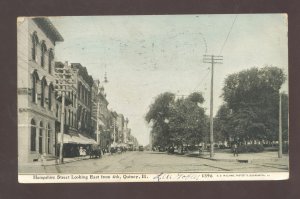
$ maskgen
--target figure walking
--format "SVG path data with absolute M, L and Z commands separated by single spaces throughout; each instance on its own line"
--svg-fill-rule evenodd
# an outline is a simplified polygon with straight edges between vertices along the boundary
M 233 149 L 234 157 L 237 156 L 238 156 L 238 147 L 236 143 L 233 145 Z

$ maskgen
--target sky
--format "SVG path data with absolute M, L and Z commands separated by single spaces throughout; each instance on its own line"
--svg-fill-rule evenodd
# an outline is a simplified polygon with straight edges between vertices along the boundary
M 145 120 L 145 116 L 149 109 L 150 104 L 154 102 L 156 96 L 164 92 L 173 92 L 179 97 L 197 91 L 204 95 L 205 101 L 203 105 L 209 116 L 210 86 L 211 65 L 203 62 L 203 54 L 223 56 L 223 64 L 217 64 L 214 68 L 214 115 L 223 101 L 221 96 L 225 78 L 230 74 L 253 67 L 276 66 L 282 68 L 287 75 L 288 67 L 288 61 L 287 14 L 231 14 L 227 15 L 167 15 L 111 16 L 51 17 L 50 19 L 64 38 L 64 42 L 57 43 L 55 49 L 56 60 L 71 63 L 80 63 L 87 68 L 88 72 L 95 79 L 99 79 L 105 89 L 109 103 L 108 108 L 121 113 L 129 119 L 129 125 L 133 134 L 141 144 L 145 145 L 149 143 L 149 135 L 151 127 Z M 104 75 L 106 71 L 109 83 L 104 83 Z M 286 82 L 282 89 L 287 93 L 288 89 Z

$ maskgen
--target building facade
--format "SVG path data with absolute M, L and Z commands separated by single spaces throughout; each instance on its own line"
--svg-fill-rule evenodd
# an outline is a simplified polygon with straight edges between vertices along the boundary
M 93 129 L 91 113 L 92 103 L 91 97 L 92 95 L 92 88 L 94 81 L 92 77 L 88 73 L 86 68 L 84 67 L 79 63 L 72 63 L 71 66 L 72 69 L 78 71 L 75 75 L 74 79 L 77 84 L 77 95 L 76 99 L 77 103 L 76 107 L 77 111 L 75 120 L 75 125 L 79 132 L 86 136 L 93 138 L 95 138 L 95 129 Z
M 18 100 L 18 144 L 19 164 L 36 161 L 45 156 L 55 156 L 55 132 L 56 108 L 54 88 L 54 80 L 55 46 L 56 42 L 62 42 L 63 38 L 48 18 L 24 18 L 18 21 L 17 37 L 18 41 L 17 47 L 18 61 L 18 68 L 17 72 L 18 78 L 17 88 Z

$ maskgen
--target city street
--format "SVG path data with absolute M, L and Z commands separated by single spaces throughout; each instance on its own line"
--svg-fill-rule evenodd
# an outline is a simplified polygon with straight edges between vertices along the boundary
M 126 172 L 130 173 L 149 173 L 172 172 L 281 172 L 288 171 L 288 159 L 287 157 L 280 159 L 275 158 L 273 159 L 264 159 L 253 161 L 249 163 L 245 163 L 234 161 L 218 161 L 196 157 L 190 157 L 178 155 L 171 155 L 159 152 L 151 152 L 147 151 L 143 152 L 133 151 L 135 152 L 128 152 L 120 154 L 108 155 L 103 156 L 101 159 L 85 159 L 78 161 L 70 162 L 60 165 L 53 165 L 41 166 L 41 163 L 34 165 L 23 166 L 19 169 L 21 173 L 122 173 Z

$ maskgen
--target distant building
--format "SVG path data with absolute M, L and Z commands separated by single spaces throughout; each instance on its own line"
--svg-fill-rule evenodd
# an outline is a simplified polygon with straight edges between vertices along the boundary
M 24 18 L 18 22 L 17 44 L 18 62 L 17 80 L 18 108 L 18 144 L 19 164 L 35 161 L 39 159 L 43 156 L 55 156 L 55 134 L 56 108 L 53 84 L 55 80 L 53 76 L 55 55 L 54 51 L 56 42 L 62 42 L 63 38 L 48 18 Z
M 95 130 L 96 128 L 95 134 L 99 144 L 100 144 L 102 148 L 106 148 L 111 143 L 110 132 L 110 128 L 109 123 L 110 115 L 109 111 L 107 107 L 109 103 L 108 102 L 106 98 L 106 94 L 104 92 L 104 87 L 100 85 L 100 81 L 98 80 L 94 80 L 94 83 L 92 89 L 92 125 Z
M 124 143 L 124 126 L 125 120 L 123 114 L 118 114 L 116 123 L 118 131 L 117 134 L 117 138 L 116 142 L 119 143 Z

